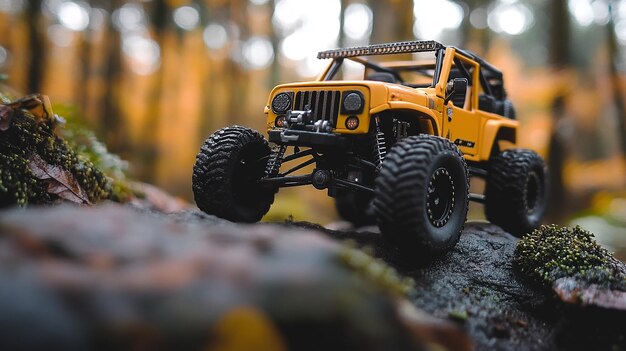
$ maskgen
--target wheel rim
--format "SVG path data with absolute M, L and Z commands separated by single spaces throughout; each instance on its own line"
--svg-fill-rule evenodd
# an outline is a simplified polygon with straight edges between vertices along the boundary
M 532 213 L 536 208 L 539 202 L 540 194 L 540 183 L 539 178 L 536 172 L 531 172 L 527 179 L 524 198 L 525 200 L 525 207 L 528 213 Z
M 454 182 L 452 177 L 448 171 L 444 168 L 438 168 L 432 175 L 428 185 L 427 204 L 427 212 L 430 223 L 436 227 L 442 227 L 448 222 L 452 215 L 455 201 L 454 198 Z

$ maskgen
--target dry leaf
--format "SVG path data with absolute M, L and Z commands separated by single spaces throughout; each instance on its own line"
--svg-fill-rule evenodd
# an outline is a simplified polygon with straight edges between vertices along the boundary
M 562 301 L 574 304 L 579 304 L 583 306 L 596 306 L 608 309 L 626 311 L 626 292 L 622 291 L 614 290 L 605 287 L 601 287 L 595 284 L 587 284 L 570 277 L 565 277 L 556 280 L 553 289 Z
M 29 167 L 31 171 L 38 179 L 48 181 L 48 192 L 54 194 L 63 199 L 80 204 L 91 204 L 86 193 L 78 183 L 73 175 L 68 171 L 57 165 L 50 165 L 37 154 L 32 154 L 29 160 Z
M 24 109 L 30 113 L 38 120 L 47 123 L 55 124 L 60 121 L 57 115 L 53 113 L 50 100 L 48 96 L 40 94 L 31 94 L 5 105 L 13 110 Z
M 10 107 L 6 105 L 0 105 L 0 131 L 5 131 L 10 127 L 12 119 L 13 113 L 13 109 Z

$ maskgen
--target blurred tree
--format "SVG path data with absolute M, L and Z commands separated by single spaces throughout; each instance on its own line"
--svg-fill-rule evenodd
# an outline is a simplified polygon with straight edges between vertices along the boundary
M 156 167 L 157 167 L 159 131 L 161 125 L 160 120 L 162 115 L 161 104 L 165 79 L 166 57 L 168 55 L 162 54 L 160 68 L 156 70 L 151 79 L 148 98 L 149 103 L 141 132 L 139 143 L 136 148 L 143 156 L 139 159 L 142 164 L 137 168 L 141 170 L 139 177 L 153 183 L 156 176 Z M 154 33 L 154 38 L 156 42 L 162 50 L 166 47 L 165 42 L 166 32 L 169 26 L 171 13 L 171 8 L 167 0 L 155 0 L 150 5 L 149 18 L 151 22 Z
M 25 22 L 27 26 L 28 34 L 29 58 L 27 67 L 28 71 L 27 78 L 27 88 L 29 93 L 35 93 L 40 92 L 43 78 L 44 70 L 46 66 L 47 58 L 47 54 L 45 36 L 46 27 L 42 24 L 43 20 L 41 10 L 42 0 L 31 0 L 27 2 L 26 11 L 24 12 Z
M 124 127 L 125 117 L 120 106 L 121 96 L 119 87 L 122 79 L 122 63 L 121 40 L 120 34 L 114 27 L 113 19 L 111 17 L 106 23 L 104 37 L 104 53 L 106 53 L 106 57 L 103 76 L 104 80 L 104 93 L 101 101 L 100 116 L 98 120 L 100 121 L 100 129 L 104 135 L 104 139 L 110 150 L 115 153 L 120 153 L 128 149 L 129 143 L 128 132 Z M 123 4 L 123 0 L 109 0 L 105 3 L 108 13 L 112 13 Z
M 567 92 L 560 92 L 555 95 L 551 104 L 552 129 L 548 146 L 548 164 L 550 188 L 548 214 L 549 221 L 561 223 L 566 212 L 566 194 L 563 176 L 565 159 L 568 155 L 564 135 L 560 129 L 563 125 L 566 112 L 565 103 L 567 96 Z M 570 25 L 570 19 L 567 0 L 554 0 L 547 4 L 550 21 L 548 45 L 550 64 L 555 72 L 565 68 L 571 64 L 570 43 L 571 34 Z
M 548 3 L 549 23 L 549 50 L 550 64 L 557 69 L 569 65 L 571 61 L 570 46 L 571 48 L 571 23 L 567 0 L 553 0 Z
M 222 82 L 227 90 L 231 92 L 228 96 L 228 104 L 227 117 L 231 123 L 243 124 L 246 116 L 242 114 L 246 111 L 242 107 L 242 102 L 248 101 L 248 75 L 244 69 L 243 65 L 242 48 L 243 40 L 249 37 L 248 22 L 247 17 L 248 11 L 246 11 L 248 0 L 231 0 L 228 7 L 228 16 L 231 22 L 237 25 L 239 37 L 235 45 L 235 57 L 230 57 L 226 64 L 226 74 L 230 78 Z
M 468 0 L 459 4 L 463 6 L 467 9 L 467 13 L 464 17 L 459 35 L 460 37 L 460 47 L 467 47 L 471 42 L 478 46 L 478 53 L 482 54 L 486 53 L 489 47 L 490 37 L 490 32 L 486 24 L 482 27 L 477 27 L 472 24 L 470 20 L 472 14 L 476 11 L 483 11 L 485 18 L 483 19 L 486 23 L 487 7 L 494 1 L 490 0 Z
M 619 1 L 611 0 L 608 5 L 609 7 L 609 20 L 606 27 L 608 42 L 609 75 L 611 83 L 611 88 L 613 92 L 613 98 L 617 113 L 618 131 L 621 144 L 621 153 L 623 157 L 626 157 L 626 108 L 624 100 L 625 95 L 620 84 L 620 77 L 618 69 L 619 56 L 620 56 L 618 41 L 616 35 L 616 30 L 614 16 L 614 10 Z
M 414 38 L 413 29 L 414 20 L 413 7 L 413 1 L 403 0 L 398 0 L 380 1 L 372 0 L 368 1 L 373 13 L 373 22 L 371 38 L 371 43 L 380 43 L 393 42 L 403 40 L 409 40 Z

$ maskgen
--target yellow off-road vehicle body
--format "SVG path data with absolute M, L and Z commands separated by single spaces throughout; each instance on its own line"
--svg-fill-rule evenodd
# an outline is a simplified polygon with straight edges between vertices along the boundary
M 267 139 L 258 132 L 242 126 L 232 126 L 218 130 L 207 139 L 196 159 L 193 178 L 194 197 L 201 210 L 235 221 L 252 222 L 259 220 L 267 213 L 279 188 L 311 185 L 333 197 L 340 217 L 356 226 L 377 224 L 385 238 L 410 255 L 439 254 L 450 250 L 458 241 L 467 216 L 469 201 L 483 202 L 487 219 L 515 235 L 520 236 L 538 227 L 546 207 L 548 186 L 546 164 L 535 151 L 515 148 L 518 127 L 512 103 L 507 99 L 502 72 L 473 53 L 431 41 L 409 41 L 319 52 L 318 58 L 332 60 L 316 81 L 280 85 L 273 89 L 265 107 L 267 118 Z M 484 193 L 471 193 L 469 182 L 470 177 L 479 177 L 485 181 Z M 412 55 L 409 61 L 374 60 L 370 56 Z
M 329 119 L 332 125 L 332 133 L 343 135 L 370 134 L 374 118 L 387 118 L 403 116 L 404 120 L 419 125 L 419 133 L 444 137 L 455 143 L 463 153 L 467 161 L 481 162 L 486 161 L 496 152 L 515 144 L 518 124 L 512 113 L 512 107 L 504 92 L 501 72 L 472 53 L 453 47 L 446 47 L 434 41 L 417 41 L 320 52 L 318 57 L 332 59 L 324 72 L 315 81 L 278 85 L 271 93 L 265 108 L 268 132 L 282 129 L 274 123 L 285 114 L 271 107 L 273 101 L 280 93 L 287 93 L 291 98 L 288 111 L 310 109 L 316 117 Z M 431 51 L 435 53 L 429 62 L 401 61 L 375 63 L 365 56 Z M 345 59 L 361 64 L 366 67 L 363 80 L 332 80 Z M 363 108 L 356 113 L 344 111 L 341 105 L 346 93 L 359 92 L 363 99 Z M 417 85 L 401 80 L 402 72 L 423 72 L 432 71 L 433 83 Z M 467 79 L 467 89 L 463 96 L 451 97 L 450 86 L 455 78 Z M 370 80 L 366 75 L 368 71 L 388 73 L 396 78 L 394 82 Z M 358 117 L 358 127 L 350 129 L 345 125 L 350 116 Z M 500 104 L 500 111 L 492 106 Z

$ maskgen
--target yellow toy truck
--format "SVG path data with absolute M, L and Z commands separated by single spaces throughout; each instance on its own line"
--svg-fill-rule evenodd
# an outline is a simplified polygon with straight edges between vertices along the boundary
M 357 225 L 377 223 L 383 235 L 403 248 L 434 254 L 445 252 L 456 244 L 467 217 L 469 199 L 483 203 L 487 219 L 519 237 L 539 225 L 546 207 L 547 169 L 541 157 L 533 151 L 515 148 L 518 125 L 512 103 L 507 99 L 502 72 L 473 53 L 433 41 L 409 41 L 332 50 L 320 52 L 317 58 L 332 60 L 316 81 L 279 85 L 271 92 L 266 106 L 268 141 L 258 132 L 242 126 L 227 127 L 217 131 L 206 140 L 197 156 L 192 179 L 195 201 L 202 211 L 237 222 L 257 222 L 268 212 L 278 188 L 307 185 L 326 190 L 335 199 L 339 215 Z M 409 54 L 426 56 L 426 61 L 374 61 L 371 56 Z M 469 193 L 470 175 L 486 179 L 485 194 Z M 350 72 L 359 74 L 358 79 L 343 80 Z M 313 171 L 300 174 L 309 167 Z

